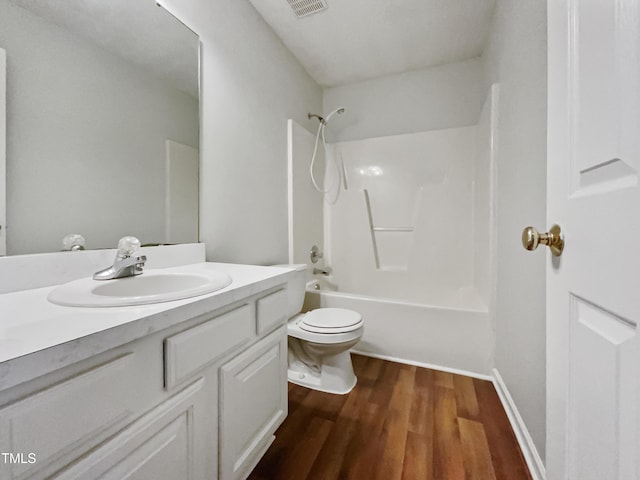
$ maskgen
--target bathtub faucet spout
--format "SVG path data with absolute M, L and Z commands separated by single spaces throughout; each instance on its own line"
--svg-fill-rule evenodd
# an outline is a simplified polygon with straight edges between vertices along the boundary
M 327 276 L 332 274 L 332 268 L 328 266 L 324 268 L 314 268 L 313 271 L 313 275 L 318 275 L 318 274 Z

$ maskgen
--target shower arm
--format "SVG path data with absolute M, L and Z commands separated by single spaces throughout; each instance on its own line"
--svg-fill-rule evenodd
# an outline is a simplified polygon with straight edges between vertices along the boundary
M 316 118 L 324 125 L 326 125 L 326 120 L 321 116 L 317 114 L 309 113 L 308 114 L 308 119 Z

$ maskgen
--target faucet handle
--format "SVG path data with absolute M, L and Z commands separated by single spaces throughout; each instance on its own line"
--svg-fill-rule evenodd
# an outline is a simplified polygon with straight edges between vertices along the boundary
M 143 273 L 143 268 L 147 260 L 146 255 L 141 255 L 136 252 L 140 249 L 140 243 L 138 239 L 134 237 L 127 236 L 120 239 L 118 246 L 118 250 L 113 265 L 97 272 L 93 276 L 93 280 L 110 280 L 114 279 L 134 276 Z
M 313 264 L 317 263 L 319 259 L 323 258 L 323 254 L 320 250 L 317 245 L 313 245 L 310 251 L 310 259 Z
M 68 234 L 63 238 L 62 243 L 63 246 L 62 251 L 71 251 L 84 250 L 86 241 L 82 235 L 78 234 Z
M 131 236 L 125 236 L 120 239 L 118 243 L 118 250 L 117 255 L 123 257 L 128 257 L 134 254 L 138 250 L 139 250 L 141 245 L 139 240 L 135 237 Z

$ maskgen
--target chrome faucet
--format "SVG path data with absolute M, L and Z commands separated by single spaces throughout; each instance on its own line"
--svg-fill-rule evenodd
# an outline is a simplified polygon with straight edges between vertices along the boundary
M 313 271 L 313 275 L 317 275 L 319 274 L 327 276 L 332 274 L 332 268 L 328 266 L 324 268 L 316 268 L 314 267 Z
M 140 241 L 134 237 L 128 236 L 120 239 L 118 245 L 118 250 L 113 265 L 94 273 L 93 280 L 106 280 L 122 278 L 138 275 L 143 273 L 143 268 L 147 259 L 145 255 L 139 255 L 138 251 L 140 247 Z

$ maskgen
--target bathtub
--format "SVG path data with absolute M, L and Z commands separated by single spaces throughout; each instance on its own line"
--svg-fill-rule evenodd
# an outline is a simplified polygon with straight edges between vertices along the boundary
M 324 279 L 315 279 L 307 284 L 304 307 L 304 311 L 322 307 L 331 307 L 352 309 L 361 313 L 365 322 L 364 334 L 360 342 L 352 349 L 354 353 L 453 372 L 483 377 L 490 375 L 492 350 L 493 346 L 491 321 L 488 310 L 479 306 L 466 307 L 436 306 L 337 291 L 337 286 Z

